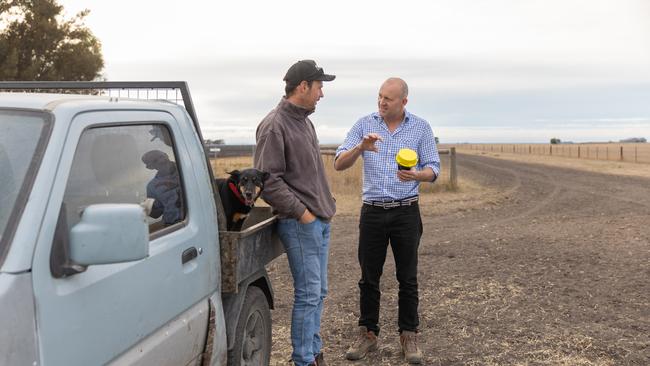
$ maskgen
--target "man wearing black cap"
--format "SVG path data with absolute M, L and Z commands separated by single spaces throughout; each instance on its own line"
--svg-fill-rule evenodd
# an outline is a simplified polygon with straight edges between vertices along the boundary
M 331 219 L 335 212 L 335 204 L 326 178 L 315 129 L 308 116 L 315 111 L 316 104 L 323 96 L 323 81 L 333 81 L 336 76 L 327 74 L 312 60 L 301 60 L 292 65 L 285 75 L 285 95 L 277 106 L 259 124 L 256 135 L 255 167 L 270 174 L 262 194 L 263 199 L 268 202 L 279 216 L 277 230 L 286 251 L 294 283 L 294 304 L 292 312 L 291 338 L 293 347 L 292 360 L 296 366 L 312 365 L 321 366 L 325 365 L 321 348 L 320 325 L 324 299 L 327 293 L 327 269 Z

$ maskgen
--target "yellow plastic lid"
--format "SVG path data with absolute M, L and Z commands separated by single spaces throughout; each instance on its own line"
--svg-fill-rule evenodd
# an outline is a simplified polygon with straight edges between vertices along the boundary
M 399 150 L 398 154 L 396 156 L 396 160 L 399 165 L 409 168 L 413 167 L 417 164 L 418 160 L 417 153 L 413 150 L 406 148 L 404 148 Z

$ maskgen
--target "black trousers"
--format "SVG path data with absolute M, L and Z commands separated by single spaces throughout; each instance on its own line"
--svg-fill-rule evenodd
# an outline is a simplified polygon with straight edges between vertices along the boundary
M 359 324 L 379 335 L 380 285 L 380 279 L 385 261 L 389 242 L 392 250 L 396 266 L 396 276 L 399 283 L 398 304 L 399 308 L 398 317 L 398 323 L 399 331 L 416 331 L 419 325 L 418 308 L 418 286 L 417 275 L 418 249 L 422 231 L 422 223 L 418 204 L 414 203 L 410 206 L 404 206 L 388 209 L 364 204 L 361 210 L 359 230 L 359 243 L 358 256 L 362 274 L 359 284 L 360 292 L 360 315 Z

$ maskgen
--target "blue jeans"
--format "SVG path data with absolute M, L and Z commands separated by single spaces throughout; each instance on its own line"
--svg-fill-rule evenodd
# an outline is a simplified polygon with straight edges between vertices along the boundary
M 293 350 L 292 357 L 293 362 L 298 366 L 308 365 L 314 361 L 316 355 L 321 352 L 322 342 L 320 336 L 320 326 L 323 307 L 323 301 L 327 293 L 327 276 L 328 254 L 330 234 L 330 225 L 318 218 L 313 223 L 303 224 L 294 219 L 281 219 L 278 223 L 278 233 L 286 251 L 288 260 L 294 283 L 294 304 L 292 312 L 291 337 Z

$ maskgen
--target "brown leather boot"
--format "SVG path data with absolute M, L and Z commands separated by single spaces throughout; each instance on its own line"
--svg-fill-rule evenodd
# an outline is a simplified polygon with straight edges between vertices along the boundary
M 326 366 L 326 361 L 325 363 L 323 352 L 321 352 L 316 355 L 314 364 L 316 365 L 314 366 Z
M 369 331 L 365 326 L 360 326 L 357 336 L 354 340 L 352 346 L 347 350 L 346 355 L 347 360 L 358 360 L 364 358 L 369 351 L 375 351 L 377 348 L 377 337 L 373 331 Z
M 410 364 L 420 364 L 422 361 L 422 354 L 417 344 L 417 335 L 415 332 L 407 331 L 402 331 L 400 337 L 400 341 L 402 352 L 404 356 L 406 361 Z

